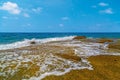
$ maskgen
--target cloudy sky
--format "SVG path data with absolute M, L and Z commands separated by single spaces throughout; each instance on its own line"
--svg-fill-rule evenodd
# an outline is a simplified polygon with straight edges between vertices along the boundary
M 0 32 L 120 32 L 120 1 L 118 0 L 0 0 Z

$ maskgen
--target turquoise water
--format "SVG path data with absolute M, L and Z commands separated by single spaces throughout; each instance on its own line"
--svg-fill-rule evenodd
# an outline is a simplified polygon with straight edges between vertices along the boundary
M 25 39 L 34 39 L 32 38 L 39 39 L 50 38 L 61 37 L 72 36 L 76 36 L 80 35 L 81 36 L 85 36 L 95 38 L 120 38 L 120 33 L 0 33 L 0 44 L 6 44 L 15 42 L 19 41 L 23 41 Z

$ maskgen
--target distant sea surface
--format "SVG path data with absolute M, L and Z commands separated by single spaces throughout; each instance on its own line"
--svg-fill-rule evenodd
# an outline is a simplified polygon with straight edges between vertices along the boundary
M 75 36 L 84 36 L 92 38 L 120 38 L 120 33 L 0 33 L 0 44 L 6 44 L 13 43 L 19 41 L 23 41 L 25 39 L 38 39 L 53 38 L 60 37 Z

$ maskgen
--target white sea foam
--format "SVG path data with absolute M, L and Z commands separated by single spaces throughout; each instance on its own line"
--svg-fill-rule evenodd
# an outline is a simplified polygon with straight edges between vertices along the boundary
M 68 40 L 72 40 L 72 38 L 76 37 L 74 36 L 68 36 L 66 37 L 58 37 L 52 38 L 38 39 L 34 39 L 28 40 L 30 39 L 26 39 L 23 41 L 19 41 L 14 43 L 2 45 L 0 45 L 0 50 L 12 49 L 17 48 L 28 46 L 32 45 L 29 43 L 32 41 L 34 41 L 38 44 L 49 42 L 54 41 L 61 41 Z
M 41 80 L 47 76 L 54 75 L 60 76 L 58 75 L 64 75 L 66 73 L 70 72 L 72 70 L 82 69 L 86 69 L 93 70 L 92 66 L 88 63 L 90 62 L 85 59 L 82 59 L 82 62 L 87 65 L 82 65 L 82 63 L 81 62 L 75 63 L 71 61 L 65 59 L 55 56 L 51 55 L 53 54 L 49 55 L 51 57 L 48 58 L 47 56 L 46 59 L 43 65 L 40 65 L 43 67 L 39 68 L 42 70 L 39 70 L 45 72 L 38 77 L 32 77 L 28 80 Z M 52 66 L 58 66 L 56 68 L 50 71 L 49 72 L 48 65 L 49 65 L 48 61 L 51 62 L 53 62 Z M 59 60 L 63 62 L 60 62 L 59 66 L 58 64 L 55 64 L 56 60 L 59 61 Z M 69 65 L 69 67 L 68 68 L 64 68 L 65 65 Z M 64 71 L 60 71 L 59 69 L 61 68 L 65 70 Z
M 95 43 L 89 43 L 91 42 L 87 43 L 83 42 L 78 41 L 80 42 L 76 41 L 78 42 L 74 41 L 71 43 L 65 43 L 62 45 L 70 47 L 75 47 L 74 50 L 76 55 L 81 56 L 85 56 L 83 57 L 88 56 L 92 56 L 104 54 L 109 54 L 104 51 L 108 49 L 107 46 L 109 45 L 105 44 Z

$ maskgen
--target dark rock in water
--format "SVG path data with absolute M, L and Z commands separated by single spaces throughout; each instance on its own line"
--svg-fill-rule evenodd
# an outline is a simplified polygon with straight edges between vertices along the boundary
M 31 41 L 30 44 L 36 44 L 36 42 L 35 41 Z
M 77 36 L 72 39 L 75 40 L 86 39 L 86 36 Z
M 97 42 L 100 43 L 104 43 L 109 42 L 107 43 L 111 42 L 115 42 L 113 40 L 109 39 L 97 39 L 96 43 Z

